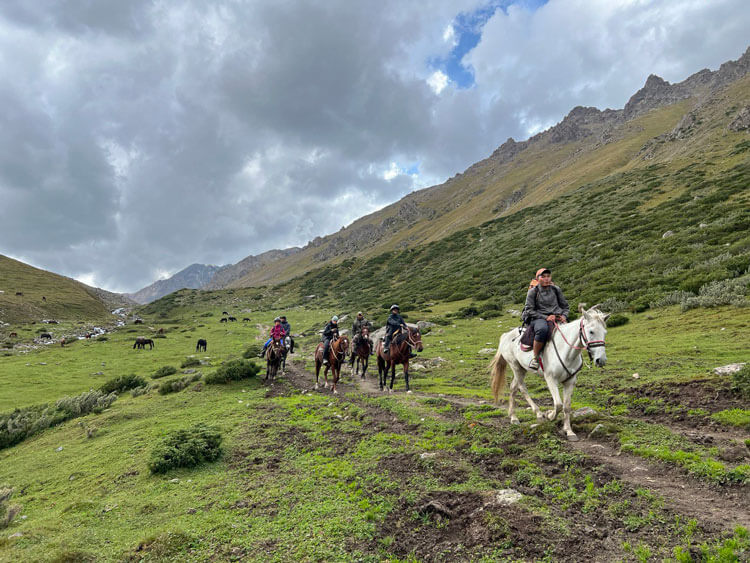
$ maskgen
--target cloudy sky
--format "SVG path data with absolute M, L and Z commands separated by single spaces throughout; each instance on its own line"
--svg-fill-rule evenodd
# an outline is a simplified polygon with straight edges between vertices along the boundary
M 4 0 L 0 5 L 0 253 L 114 291 L 133 291 L 195 262 L 225 264 L 274 248 L 302 245 L 396 200 L 412 190 L 439 183 L 488 155 L 509 136 L 521 140 L 556 123 L 575 105 L 621 108 L 652 72 L 672 82 L 742 55 L 749 43 L 750 11 L 746 0 L 418 0 L 199 0 Z

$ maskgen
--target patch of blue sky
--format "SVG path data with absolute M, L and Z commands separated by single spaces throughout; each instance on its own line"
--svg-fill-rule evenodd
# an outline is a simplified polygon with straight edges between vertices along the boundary
M 442 72 L 459 89 L 471 88 L 475 83 L 473 68 L 464 66 L 462 62 L 463 57 L 477 46 L 482 36 L 482 30 L 487 21 L 499 10 L 506 14 L 508 9 L 512 5 L 521 5 L 525 10 L 534 11 L 546 4 L 548 0 L 490 0 L 474 11 L 459 13 L 452 22 L 452 36 L 454 45 L 448 56 L 431 58 L 427 63 L 431 69 Z

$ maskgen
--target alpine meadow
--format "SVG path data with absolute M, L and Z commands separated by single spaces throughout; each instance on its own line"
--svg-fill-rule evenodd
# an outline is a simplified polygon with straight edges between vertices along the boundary
M 1 561 L 696 561 L 750 561 L 750 48 L 740 58 L 672 84 L 652 74 L 621 110 L 576 107 L 558 124 L 523 141 L 509 139 L 486 158 L 439 185 L 420 190 L 304 247 L 275 251 L 211 271 L 198 288 L 176 290 L 144 305 L 0 255 L 0 550 Z M 571 425 L 579 441 L 566 440 L 562 417 L 538 416 L 521 401 L 515 407 L 520 424 L 510 423 L 507 386 L 494 401 L 489 368 L 502 334 L 518 327 L 530 280 L 539 267 L 548 267 L 572 307 L 569 321 L 584 331 L 585 311 L 596 307 L 606 318 L 606 365 L 596 368 L 581 340 L 583 369 L 575 375 Z M 419 328 L 423 350 L 408 361 L 409 393 L 399 364 L 392 392 L 379 386 L 375 355 L 364 378 L 345 363 L 337 394 L 315 384 L 314 354 L 324 325 L 335 315 L 347 331 L 359 310 L 372 321 L 376 342 L 394 303 L 410 327 Z M 272 381 L 260 353 L 276 317 L 283 314 L 291 324 L 296 347 Z M 530 396 L 544 411 L 557 408 L 543 376 L 529 371 L 525 381 Z

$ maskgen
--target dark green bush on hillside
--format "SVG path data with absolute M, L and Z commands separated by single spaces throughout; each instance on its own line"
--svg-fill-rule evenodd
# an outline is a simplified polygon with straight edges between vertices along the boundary
M 196 374 L 169 381 L 162 382 L 158 388 L 158 392 L 160 395 L 164 395 L 181 391 L 187 387 L 192 382 L 200 380 L 202 376 L 201 372 Z
M 142 378 L 134 374 L 131 374 L 126 376 L 121 376 L 108 380 L 105 384 L 100 387 L 100 391 L 108 394 L 114 392 L 120 393 L 127 390 L 133 389 L 137 387 L 142 387 L 147 385 L 146 381 Z
M 745 398 L 750 399 L 750 364 L 746 364 L 742 369 L 732 374 L 732 383 L 731 387 L 734 392 Z
M 153 379 L 156 379 L 168 376 L 177 373 L 177 369 L 173 366 L 163 366 L 156 371 L 152 376 Z
M 182 361 L 181 368 L 185 368 L 202 365 L 199 359 L 194 357 L 190 358 L 186 358 L 183 362 Z
M 195 466 L 205 462 L 209 462 L 217 460 L 222 455 L 221 446 L 222 437 L 218 429 L 201 424 L 197 424 L 189 428 L 173 432 L 167 435 L 159 445 L 153 450 L 148 467 L 153 474 L 164 473 L 174 468 Z
M 215 373 L 205 376 L 205 383 L 210 384 L 222 384 L 247 378 L 254 377 L 261 369 L 253 362 L 245 360 L 235 360 L 222 365 Z
M 614 314 L 609 317 L 606 323 L 607 327 L 610 328 L 621 326 L 629 322 L 629 317 L 621 314 Z
M 262 349 L 262 345 L 258 343 L 259 344 L 253 344 L 249 345 L 245 352 L 243 354 L 243 358 L 248 359 L 254 358 L 258 356 Z

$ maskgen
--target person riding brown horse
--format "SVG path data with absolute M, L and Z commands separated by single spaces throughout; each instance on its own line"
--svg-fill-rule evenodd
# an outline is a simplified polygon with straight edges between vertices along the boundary
M 273 381 L 277 373 L 282 360 L 284 349 L 284 345 L 281 338 L 273 338 L 271 343 L 268 347 L 265 354 L 267 365 L 266 375 L 264 379 Z
M 314 389 L 318 389 L 319 374 L 321 366 L 325 365 L 324 375 L 325 381 L 324 388 L 328 388 L 328 379 L 327 375 L 330 368 L 333 379 L 332 389 L 334 394 L 337 394 L 336 386 L 340 377 L 341 367 L 345 361 L 349 346 L 349 341 L 346 334 L 332 340 L 328 348 L 328 357 L 324 358 L 324 354 L 325 346 L 324 342 L 320 342 L 317 347 L 314 356 L 315 360 L 316 380 Z M 328 363 L 323 363 L 325 359 Z
M 419 352 L 423 351 L 423 346 L 419 329 L 407 326 L 407 331 L 394 334 L 387 353 L 382 341 L 378 341 L 375 352 L 377 357 L 380 389 L 382 391 L 387 384 L 388 371 L 391 370 L 391 380 L 389 390 L 392 393 L 395 376 L 395 366 L 402 363 L 404 367 L 404 377 L 407 392 L 410 392 L 409 383 L 409 374 L 408 370 L 409 360 L 412 356 L 412 348 Z
M 369 364 L 369 356 L 373 353 L 373 349 L 371 346 L 369 328 L 366 326 L 360 329 L 360 338 L 359 345 L 353 345 L 354 349 L 351 356 L 350 365 L 352 365 L 353 371 L 355 375 L 359 372 L 360 364 L 362 367 L 361 379 L 365 379 L 365 375 Z M 354 361 L 356 358 L 356 369 L 354 366 Z

